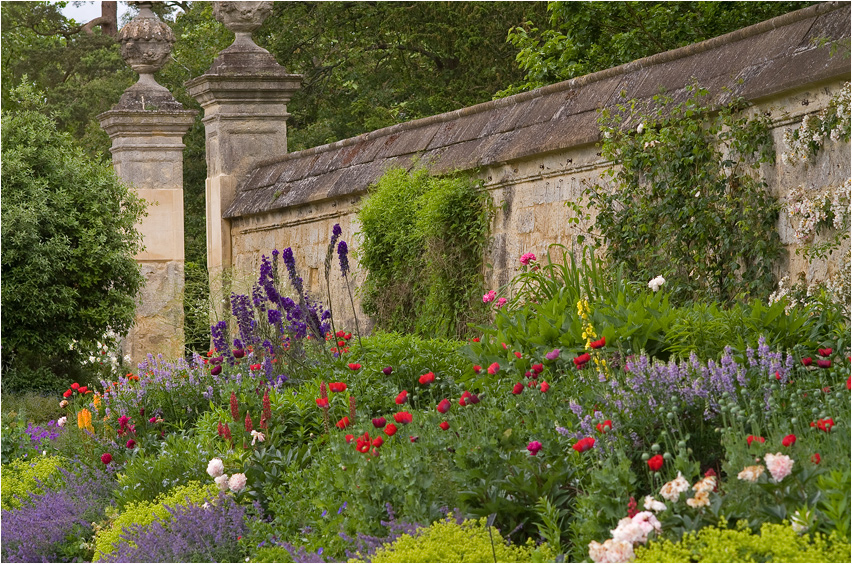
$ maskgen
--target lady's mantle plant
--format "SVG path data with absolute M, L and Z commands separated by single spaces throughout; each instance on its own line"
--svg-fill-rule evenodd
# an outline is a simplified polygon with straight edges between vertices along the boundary
M 602 155 L 620 166 L 608 171 L 613 187 L 594 186 L 586 192 L 599 211 L 595 225 L 604 239 L 612 262 L 624 266 L 634 279 L 647 280 L 663 274 L 673 295 L 681 299 L 714 299 L 729 303 L 736 295 L 767 296 L 774 286 L 772 267 L 782 248 L 775 227 L 779 206 L 766 190 L 766 182 L 760 177 L 760 164 L 775 161 L 768 116 L 746 117 L 744 102 L 738 101 L 712 112 L 703 100 L 709 92 L 694 85 L 687 101 L 675 105 L 670 97 L 656 95 L 651 106 L 644 109 L 635 99 L 601 113 L 600 122 L 603 134 Z

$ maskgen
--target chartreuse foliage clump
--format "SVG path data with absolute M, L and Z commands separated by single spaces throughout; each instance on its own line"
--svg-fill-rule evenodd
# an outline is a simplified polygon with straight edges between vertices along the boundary
M 364 311 L 375 319 L 378 327 L 385 330 L 413 333 L 431 337 L 460 337 L 466 335 L 468 322 L 484 321 L 486 311 L 480 299 L 483 287 L 482 260 L 488 240 L 493 212 L 490 197 L 481 188 L 481 183 L 464 176 L 438 177 L 421 168 L 411 172 L 398 168 L 388 170 L 371 189 L 358 214 L 363 240 L 359 257 L 360 264 L 369 271 L 362 289 Z
M 531 538 L 524 546 L 514 546 L 507 543 L 496 529 L 492 528 L 490 536 L 485 518 L 464 521 L 459 525 L 450 514 L 445 520 L 436 522 L 418 532 L 417 536 L 404 535 L 392 543 L 381 548 L 370 558 L 372 562 L 511 562 L 550 561 L 556 556 L 547 544 L 536 547 Z
M 3 467 L 2 492 L 2 510 L 8 510 L 21 507 L 23 501 L 29 499 L 30 495 L 44 493 L 44 484 L 52 477 L 57 474 L 61 464 L 60 457 L 37 457 L 31 460 L 20 458 Z
M 808 535 L 798 535 L 786 521 L 781 524 L 763 523 L 759 534 L 752 533 L 745 521 L 740 521 L 735 529 L 719 527 L 706 527 L 697 532 L 688 532 L 676 544 L 667 539 L 650 541 L 647 546 L 637 546 L 635 562 L 832 562 L 849 562 L 850 552 L 848 541 L 842 541 L 833 535 L 827 538 L 818 532 L 812 538 Z
M 179 505 L 200 504 L 215 496 L 218 490 L 212 482 L 204 487 L 198 482 L 190 482 L 185 485 L 177 487 L 159 497 L 153 502 L 128 503 L 125 508 L 111 523 L 109 527 L 99 530 L 95 537 L 95 553 L 93 561 L 98 561 L 115 550 L 119 545 L 125 529 L 130 530 L 134 525 L 145 526 L 156 520 L 168 519 L 171 515 L 167 507 L 174 507 Z
M 770 129 L 770 118 L 764 115 L 747 116 L 745 103 L 739 100 L 721 108 L 713 108 L 705 101 L 708 91 L 693 84 L 688 100 L 677 105 L 668 96 L 656 95 L 648 106 L 632 100 L 601 112 L 600 123 L 603 134 L 602 155 L 620 165 L 607 171 L 613 186 L 594 186 L 587 191 L 592 205 L 599 210 L 595 226 L 605 242 L 611 264 L 623 267 L 634 280 L 649 280 L 661 275 L 667 280 L 666 288 L 677 301 L 712 300 L 727 304 L 740 297 L 765 299 L 774 289 L 775 280 L 772 269 L 781 252 L 780 238 L 775 225 L 780 209 L 761 174 L 761 165 L 774 163 L 775 155 Z

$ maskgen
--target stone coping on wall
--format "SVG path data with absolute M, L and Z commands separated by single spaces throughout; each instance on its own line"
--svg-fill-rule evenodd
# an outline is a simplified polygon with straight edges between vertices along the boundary
M 832 54 L 830 43 L 850 38 L 850 4 L 846 2 L 827 2 L 792 12 L 725 35 L 528 92 L 389 127 L 260 163 L 241 183 L 233 203 L 222 215 L 226 218 L 243 217 L 329 199 L 361 194 L 391 166 L 411 167 L 415 157 L 434 172 L 441 173 L 496 165 L 594 143 L 599 140 L 598 109 L 614 106 L 624 101 L 623 95 L 645 101 L 663 91 L 677 102 L 687 98 L 687 87 L 696 82 L 710 91 L 712 102 L 722 104 L 737 96 L 755 102 L 796 90 L 850 77 L 849 46 L 843 45 Z

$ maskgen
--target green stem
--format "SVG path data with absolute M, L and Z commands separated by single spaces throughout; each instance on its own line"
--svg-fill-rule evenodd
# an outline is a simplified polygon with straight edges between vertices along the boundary
M 356 333 L 358 337 L 359 345 L 361 347 L 363 347 L 361 340 L 360 329 L 356 309 L 354 304 L 354 300 L 350 285 L 349 286 L 348 278 L 344 273 L 344 279 L 346 283 L 351 305 L 353 310 L 353 316 L 355 317 L 356 325 Z

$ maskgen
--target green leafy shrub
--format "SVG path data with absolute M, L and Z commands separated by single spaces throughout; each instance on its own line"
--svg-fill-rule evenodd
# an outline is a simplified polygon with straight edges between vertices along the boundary
M 740 112 L 746 107 L 742 101 L 717 109 L 714 114 L 701 100 L 709 92 L 694 85 L 686 102 L 675 105 L 669 97 L 655 95 L 652 108 L 641 108 L 636 100 L 602 112 L 600 122 L 604 136 L 601 153 L 621 166 L 607 172 L 614 182 L 613 187 L 593 186 L 587 191 L 591 204 L 599 210 L 595 226 L 606 242 L 608 255 L 614 265 L 622 265 L 633 279 L 650 280 L 661 274 L 677 302 L 711 298 L 727 304 L 740 296 L 766 298 L 776 284 L 772 269 L 781 252 L 780 238 L 775 227 L 780 205 L 769 194 L 759 172 L 761 164 L 775 162 L 768 116 L 743 117 Z
M 156 520 L 168 519 L 170 514 L 167 508 L 190 503 L 201 504 L 216 496 L 218 489 L 214 483 L 203 485 L 198 482 L 190 482 L 183 486 L 179 486 L 161 495 L 153 502 L 144 501 L 136 503 L 132 502 L 127 504 L 121 513 L 113 518 L 108 526 L 97 531 L 94 541 L 95 545 L 95 554 L 92 562 L 100 560 L 106 555 L 112 552 L 120 544 L 123 531 L 135 525 L 144 526 Z
M 3 465 L 3 477 L 1 485 L 2 489 L 2 510 L 8 510 L 21 507 L 23 501 L 29 499 L 30 495 L 44 493 L 44 489 L 51 478 L 56 476 L 62 464 L 62 458 L 51 456 L 38 456 L 31 459 L 17 459 L 7 465 Z
M 482 287 L 482 263 L 493 214 L 489 195 L 481 190 L 481 184 L 464 177 L 432 177 L 425 168 L 410 172 L 400 168 L 386 171 L 362 203 L 358 216 L 363 237 L 358 261 L 369 272 L 362 288 L 364 310 L 376 320 L 378 327 L 386 330 L 416 333 L 429 336 L 458 337 L 467 334 L 467 323 L 483 320 L 486 310 L 480 298 Z
M 513 546 L 505 541 L 498 530 L 487 526 L 485 518 L 465 521 L 458 525 L 451 515 L 444 520 L 437 522 L 419 532 L 418 536 L 404 535 L 391 544 L 379 549 L 371 558 L 371 562 L 513 562 L 548 561 L 556 556 L 547 544 L 536 547 L 531 538 L 524 546 Z
M 752 533 L 745 522 L 740 522 L 735 530 L 722 527 L 705 527 L 698 532 L 686 533 L 678 543 L 667 540 L 651 540 L 647 546 L 636 547 L 636 562 L 848 562 L 850 558 L 850 545 L 835 536 L 827 537 L 818 533 L 811 537 L 798 535 L 788 523 L 776 524 L 764 523 L 759 534 Z

